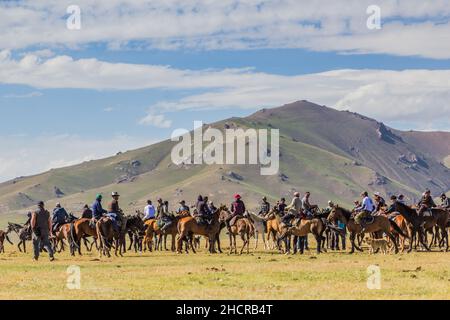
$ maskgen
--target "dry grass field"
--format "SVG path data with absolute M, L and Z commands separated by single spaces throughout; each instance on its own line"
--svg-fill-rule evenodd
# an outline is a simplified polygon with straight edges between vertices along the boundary
M 450 299 L 450 253 L 439 252 L 390 255 L 370 255 L 366 252 L 350 255 L 344 252 L 326 253 L 319 256 L 311 251 L 302 255 L 284 255 L 274 252 L 258 250 L 248 255 L 210 255 L 203 250 L 199 254 L 179 255 L 170 252 L 158 252 L 139 254 L 128 252 L 124 258 L 98 258 L 97 253 L 87 253 L 81 257 L 70 257 L 67 252 L 57 255 L 57 261 L 50 263 L 44 253 L 39 262 L 32 261 L 31 253 L 25 254 L 17 252 L 16 248 L 7 243 L 5 253 L 0 255 L 0 299 L 7 299 Z M 367 289 L 367 268 L 371 265 L 378 265 L 381 271 L 381 289 Z M 68 275 L 67 268 L 72 265 L 79 266 L 81 274 L 80 289 L 67 289 Z

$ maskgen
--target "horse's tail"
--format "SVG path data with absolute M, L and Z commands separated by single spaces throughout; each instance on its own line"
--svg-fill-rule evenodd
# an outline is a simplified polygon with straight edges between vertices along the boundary
M 403 237 L 408 238 L 408 236 L 404 234 L 400 227 L 393 221 L 389 219 L 389 221 L 394 230 Z
M 255 228 L 254 224 L 250 222 L 249 225 L 249 237 L 255 237 Z
M 74 225 L 74 222 L 71 222 L 70 224 L 70 228 L 69 237 L 70 245 L 74 247 L 75 249 L 79 249 L 79 246 L 76 240 L 76 233 Z
M 103 234 L 102 232 L 100 220 L 96 222 L 96 229 L 97 235 L 100 241 L 100 244 L 103 248 L 104 249 L 110 250 L 110 246 L 109 242 Z

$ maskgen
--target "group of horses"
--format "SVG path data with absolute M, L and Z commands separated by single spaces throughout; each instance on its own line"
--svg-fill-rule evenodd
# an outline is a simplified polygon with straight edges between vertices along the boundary
M 373 221 L 362 227 L 354 221 L 354 213 L 337 205 L 328 210 L 317 210 L 312 217 L 305 219 L 293 219 L 291 226 L 283 223 L 282 218 L 286 212 L 279 212 L 273 207 L 268 214 L 261 216 L 248 211 L 234 222 L 230 228 L 226 228 L 226 223 L 231 214 L 227 206 L 222 205 L 213 212 L 206 222 L 186 212 L 174 215 L 172 222 L 167 228 L 162 228 L 161 221 L 157 219 L 143 220 L 143 214 L 139 211 L 132 215 L 125 216 L 124 225 L 117 230 L 109 217 L 103 217 L 93 224 L 90 218 L 77 218 L 73 216 L 55 232 L 51 240 L 55 252 L 62 252 L 68 244 L 71 255 L 81 254 L 82 242 L 89 252 L 95 244 L 100 256 L 111 256 L 111 250 L 114 249 L 114 254 L 122 256 L 127 250 L 133 250 L 137 252 L 159 250 L 171 250 L 178 253 L 196 251 L 199 247 L 201 238 L 206 239 L 206 247 L 210 253 L 222 252 L 220 240 L 221 230 L 226 229 L 229 237 L 229 253 L 250 253 L 250 239 L 255 238 L 255 249 L 257 249 L 259 238 L 263 240 L 265 250 L 278 250 L 285 253 L 304 251 L 308 234 L 312 234 L 317 242 L 316 249 L 318 254 L 330 248 L 331 241 L 344 237 L 347 229 L 351 243 L 351 252 L 362 251 L 361 244 L 366 233 L 377 239 L 385 237 L 390 241 L 397 254 L 400 246 L 403 252 L 408 244 L 408 252 L 420 248 L 429 251 L 433 245 L 449 251 L 448 231 L 449 225 L 449 211 L 434 207 L 428 215 L 419 216 L 415 209 L 398 202 L 394 204 L 396 212 L 394 216 L 388 217 L 383 210 L 373 215 Z M 31 228 L 26 224 L 9 223 L 6 231 L 0 231 L 0 252 L 4 251 L 3 239 L 12 243 L 7 234 L 15 232 L 19 238 L 18 250 L 26 253 L 26 241 L 31 240 Z M 166 238 L 171 235 L 171 249 L 167 248 Z M 237 237 L 242 240 L 241 249 L 237 249 Z M 337 221 L 345 225 L 343 229 L 336 226 Z M 427 233 L 434 235 L 429 243 Z M 126 244 L 127 235 L 129 240 L 128 248 Z

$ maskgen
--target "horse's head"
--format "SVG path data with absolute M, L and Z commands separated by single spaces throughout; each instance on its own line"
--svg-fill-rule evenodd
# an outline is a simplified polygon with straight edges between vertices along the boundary
M 225 205 L 221 205 L 217 211 L 218 213 L 218 217 L 221 222 L 225 221 L 226 219 L 230 214 L 228 207 Z
M 341 209 L 338 205 L 334 205 L 327 218 L 328 221 L 333 222 L 337 221 L 342 215 Z

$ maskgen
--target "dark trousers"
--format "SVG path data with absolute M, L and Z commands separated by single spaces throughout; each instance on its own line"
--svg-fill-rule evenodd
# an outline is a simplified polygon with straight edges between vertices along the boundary
M 42 234 L 38 237 L 34 232 L 32 238 L 32 239 L 34 254 L 34 258 L 38 258 L 40 253 L 41 247 L 41 245 L 46 249 L 48 253 L 50 258 L 53 257 L 53 250 L 49 240 L 49 235 L 47 234 Z

